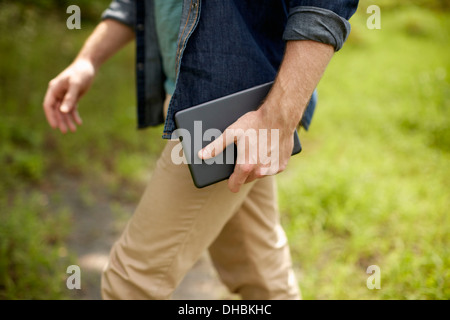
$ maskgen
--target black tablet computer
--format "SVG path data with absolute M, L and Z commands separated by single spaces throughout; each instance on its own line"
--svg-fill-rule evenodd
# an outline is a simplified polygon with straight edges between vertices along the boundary
M 175 113 L 175 121 L 177 129 L 173 135 L 181 140 L 183 151 L 186 158 L 193 181 L 196 187 L 201 188 L 229 178 L 233 172 L 235 164 L 237 150 L 235 144 L 231 144 L 220 155 L 208 160 L 203 160 L 198 157 L 198 152 L 221 134 L 226 128 L 237 120 L 243 115 L 248 112 L 256 110 L 262 103 L 264 99 L 268 94 L 273 82 L 270 82 L 225 96 Z M 297 131 L 294 131 L 294 143 L 293 154 L 297 154 L 302 150 Z

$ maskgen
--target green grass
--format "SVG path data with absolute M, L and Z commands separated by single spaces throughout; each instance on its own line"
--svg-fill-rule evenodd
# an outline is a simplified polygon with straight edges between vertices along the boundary
M 129 46 L 104 65 L 90 91 L 79 104 L 84 123 L 77 133 L 64 135 L 51 129 L 46 122 L 42 107 L 42 103 L 48 82 L 72 61 L 86 38 L 94 28 L 94 23 L 82 18 L 82 30 L 67 30 L 66 23 L 67 15 L 64 8 L 54 8 L 49 0 L 43 8 L 22 3 L 0 2 L 0 101 L 2 114 L 0 120 L 0 299 L 55 299 L 70 298 L 65 283 L 67 266 L 76 262 L 76 258 L 68 250 L 66 242 L 73 222 L 73 212 L 76 208 L 62 201 L 65 193 L 81 194 L 81 199 L 88 199 L 99 185 L 107 190 L 103 191 L 118 201 L 135 203 L 139 197 L 149 170 L 162 146 L 161 127 L 140 132 L 136 130 L 134 75 L 134 45 Z M 79 181 L 73 185 L 83 186 L 76 190 L 64 190 L 64 180 Z M 83 2 L 81 9 L 82 14 L 87 11 L 87 2 Z M 103 0 L 103 9 L 110 2 Z M 97 10 L 98 18 L 101 12 Z
M 417 7 L 406 1 L 377 1 L 382 8 L 382 30 L 367 30 L 365 9 L 371 1 L 361 1 L 360 12 L 352 19 L 353 31 L 347 45 L 335 56 L 319 86 L 319 103 L 310 131 L 300 135 L 304 149 L 301 155 L 293 157 L 287 170 L 278 176 L 282 221 L 288 236 L 304 299 L 450 299 L 449 224 L 447 213 L 450 203 L 450 127 L 449 42 L 450 14 L 424 9 L 425 1 L 417 0 Z M 61 199 L 67 199 L 67 192 L 79 194 L 84 206 L 93 206 L 96 200 L 91 190 L 101 185 L 113 203 L 136 203 L 149 172 L 162 146 L 162 127 L 141 131 L 136 131 L 134 63 L 134 49 L 131 45 L 104 65 L 91 90 L 79 104 L 84 124 L 76 134 L 63 135 L 48 128 L 42 109 L 42 100 L 49 80 L 69 64 L 94 26 L 93 22 L 82 20 L 82 30 L 68 30 L 65 26 L 66 12 L 59 9 L 46 11 L 4 0 L 0 5 L 0 97 L 2 114 L 0 120 L 0 299 L 69 299 L 65 286 L 66 268 L 77 260 L 66 246 L 75 208 Z M 368 290 L 366 268 L 377 264 L 381 270 L 381 290 Z M 64 180 L 74 180 L 79 190 L 63 190 Z M 432 8 L 445 7 L 444 2 L 431 1 Z M 53 7 L 49 0 L 43 8 Z
M 290 239 L 295 263 L 300 271 L 300 284 L 305 299 L 450 299 L 449 222 L 447 215 L 450 205 L 450 105 L 449 16 L 413 7 L 382 13 L 382 30 L 368 30 L 365 26 L 365 7 L 360 7 L 360 11 L 352 20 L 353 32 L 345 48 L 336 55 L 319 87 L 319 105 L 310 132 L 302 135 L 304 150 L 302 155 L 292 159 L 289 168 L 279 179 L 283 221 Z M 377 264 L 381 270 L 381 290 L 368 290 L 366 268 Z
M 0 203 L 1 214 L 0 219 L 0 233 L 1 237 L 0 248 L 0 299 L 60 299 L 68 291 L 65 287 L 66 268 L 75 261 L 73 256 L 68 253 L 64 241 L 70 231 L 70 216 L 68 210 L 62 210 L 52 213 L 47 210 L 49 199 L 41 192 L 30 191 L 26 193 L 15 194 L 13 203 L 6 204 L 3 197 Z

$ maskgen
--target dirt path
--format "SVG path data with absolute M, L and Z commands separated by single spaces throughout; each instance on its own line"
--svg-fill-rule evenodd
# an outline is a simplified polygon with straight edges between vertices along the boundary
M 79 192 L 73 192 L 80 189 L 80 185 L 72 181 L 62 181 L 58 183 L 63 194 L 62 202 L 69 207 L 73 215 L 72 232 L 68 240 L 68 249 L 76 255 L 81 271 L 81 290 L 71 290 L 72 299 L 95 300 L 101 299 L 100 290 L 100 275 L 103 267 L 107 261 L 110 248 L 121 232 L 127 219 L 133 212 L 133 206 L 129 205 L 113 203 L 106 192 L 97 192 L 104 189 L 92 186 Z M 183 300 L 201 300 L 232 299 L 233 297 L 221 283 L 218 278 L 206 252 L 188 274 L 174 294 L 172 299 Z M 86 200 L 86 194 L 90 195 L 95 201 Z

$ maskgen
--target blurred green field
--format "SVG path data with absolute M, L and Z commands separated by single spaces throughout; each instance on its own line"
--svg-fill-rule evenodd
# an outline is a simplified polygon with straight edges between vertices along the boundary
M 364 4 L 358 13 L 352 20 L 353 32 L 346 47 L 336 55 L 319 87 L 319 106 L 310 132 L 303 135 L 304 152 L 302 156 L 293 158 L 289 170 L 280 176 L 280 200 L 285 225 L 292 244 L 294 258 L 301 273 L 300 282 L 305 299 L 450 299 L 449 223 L 448 214 L 450 206 L 450 92 L 449 77 L 450 71 L 449 14 L 438 13 L 411 6 L 382 13 L 382 30 L 367 30 Z M 378 265 L 381 271 L 381 290 L 370 290 L 366 287 L 367 269 L 371 265 Z
M 283 222 L 289 239 L 304 299 L 450 299 L 449 222 L 447 214 L 450 203 L 450 59 L 450 12 L 446 1 L 362 1 L 358 12 L 352 19 L 353 30 L 346 46 L 335 56 L 319 86 L 319 103 L 310 131 L 300 133 L 304 151 L 292 159 L 287 170 L 278 176 L 280 205 Z M 89 6 L 90 20 L 82 20 L 82 30 L 67 30 L 65 10 L 54 8 L 51 0 L 42 2 L 26 1 L 19 5 L 10 1 L 0 2 L 0 178 L 0 299 L 69 299 L 65 284 L 66 268 L 78 258 L 67 249 L 67 238 L 70 233 L 75 208 L 64 202 L 61 180 L 76 181 L 80 188 L 72 192 L 82 194 L 88 206 L 92 200 L 91 189 L 100 186 L 117 202 L 137 203 L 155 159 L 163 145 L 161 127 L 136 131 L 134 67 L 134 46 L 129 46 L 105 64 L 90 91 L 79 105 L 84 124 L 76 134 L 63 135 L 48 128 L 42 109 L 42 100 L 49 80 L 69 64 L 94 26 L 96 16 L 110 1 L 98 1 L 92 7 L 85 1 L 80 2 L 81 10 Z M 366 7 L 374 3 L 380 5 L 382 12 L 381 30 L 368 30 Z M 381 289 L 368 290 L 366 268 L 375 264 L 381 269 Z

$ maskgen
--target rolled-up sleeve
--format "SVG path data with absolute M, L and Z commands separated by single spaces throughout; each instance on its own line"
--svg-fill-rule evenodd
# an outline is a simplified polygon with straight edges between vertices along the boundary
M 283 40 L 311 40 L 321 42 L 327 44 L 332 45 L 336 51 L 340 50 L 350 34 L 351 27 L 348 21 L 356 11 L 359 1 L 357 0 L 291 0 L 289 3 L 289 16 L 283 36 Z
M 101 16 L 102 20 L 109 19 L 113 19 L 122 23 L 128 26 L 134 30 L 136 23 L 136 0 L 113 0 L 108 8 L 103 12 Z

